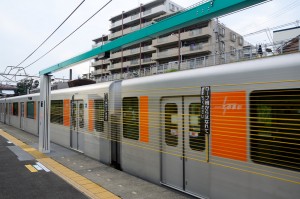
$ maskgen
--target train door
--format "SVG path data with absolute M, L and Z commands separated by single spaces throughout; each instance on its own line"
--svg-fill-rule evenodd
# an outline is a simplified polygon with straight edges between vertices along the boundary
M 71 128 L 71 148 L 83 152 L 84 136 L 83 137 L 84 131 L 84 104 L 83 100 L 74 100 L 73 102 L 72 100 L 71 115 L 72 119 L 70 120 L 72 121 Z
M 20 112 L 20 129 L 24 130 L 24 121 L 25 123 L 24 118 L 24 102 L 21 102 L 20 105 L 21 105 L 20 109 L 21 107 Z
M 162 152 L 161 159 L 162 183 L 166 185 L 193 195 L 209 198 L 209 164 L 207 163 L 208 157 L 207 147 L 208 139 L 204 134 L 200 132 L 200 96 L 196 97 L 188 97 L 164 98 L 161 103 L 162 129 L 162 141 L 161 139 Z

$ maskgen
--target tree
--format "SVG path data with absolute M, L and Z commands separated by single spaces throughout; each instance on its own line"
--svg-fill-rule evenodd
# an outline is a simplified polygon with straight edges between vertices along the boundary
M 21 81 L 17 83 L 17 94 L 20 95 L 25 95 L 27 94 L 27 90 L 31 90 L 32 88 L 33 79 L 25 79 L 21 80 Z

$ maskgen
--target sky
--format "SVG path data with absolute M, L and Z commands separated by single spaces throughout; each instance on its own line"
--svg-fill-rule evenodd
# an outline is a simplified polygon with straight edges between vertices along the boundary
M 83 0 L 16 0 L 12 1 L 6 0 L 0 0 L 0 73 L 4 72 L 6 66 L 16 66 L 47 38 L 58 26 Z M 46 56 L 36 63 L 26 69 L 26 72 L 31 75 L 38 75 L 39 71 L 90 50 L 94 43 L 92 40 L 100 37 L 104 34 L 109 34 L 109 19 L 114 16 L 148 2 L 150 0 L 113 0 L 110 4 L 100 12 L 86 24 L 69 38 Z M 254 32 L 262 29 L 269 28 L 295 21 L 300 19 L 300 0 L 274 0 L 255 7 L 223 17 L 219 18 L 220 22 L 242 35 Z M 34 61 L 54 46 L 74 30 L 82 23 L 104 5 L 109 0 L 86 0 L 82 5 L 60 29 L 30 58 L 20 66 L 25 67 Z M 84 73 L 88 73 L 90 69 L 90 61 L 71 67 L 73 68 L 73 79 Z M 270 42 L 265 32 L 264 33 L 244 38 L 253 44 Z M 172 0 L 176 3 L 184 7 L 188 7 L 202 0 Z M 68 78 L 68 69 L 52 74 L 57 78 Z M 4 79 L 0 77 L 0 83 Z

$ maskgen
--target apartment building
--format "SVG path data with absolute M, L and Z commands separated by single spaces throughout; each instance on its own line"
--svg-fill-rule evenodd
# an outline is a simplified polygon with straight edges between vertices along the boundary
M 168 33 L 141 43 L 137 44 L 115 51 L 111 51 L 109 55 L 99 55 L 91 65 L 95 68 L 93 75 L 97 81 L 104 81 L 122 78 L 124 74 L 134 74 L 138 75 L 152 73 L 158 73 L 162 70 L 168 69 L 179 70 L 199 67 L 204 61 L 212 61 L 204 58 L 212 54 L 220 54 L 217 60 L 215 58 L 213 62 L 221 62 L 223 58 L 222 54 L 226 52 L 231 52 L 233 59 L 236 55 L 236 50 L 242 49 L 244 41 L 242 36 L 234 32 L 228 28 L 214 20 L 209 20 Z M 169 0 L 156 0 L 117 15 L 111 18 L 110 34 L 94 40 L 95 44 L 94 47 L 101 45 L 152 24 L 157 22 L 183 9 L 181 6 Z M 154 67 L 157 72 L 152 72 Z

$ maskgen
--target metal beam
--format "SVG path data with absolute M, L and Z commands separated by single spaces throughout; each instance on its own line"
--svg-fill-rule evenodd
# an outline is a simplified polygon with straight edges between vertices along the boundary
M 232 0 L 228 1 L 220 0 L 206 0 L 202 1 L 194 7 L 181 12 L 173 16 L 139 30 L 112 41 L 104 45 L 91 50 L 67 60 L 40 71 L 40 75 L 49 74 L 66 68 L 71 66 L 94 58 L 98 55 L 105 52 L 122 48 L 151 39 L 158 36 L 196 23 L 202 21 L 208 20 L 215 17 L 223 15 L 240 10 L 253 5 L 267 1 L 268 0 Z

